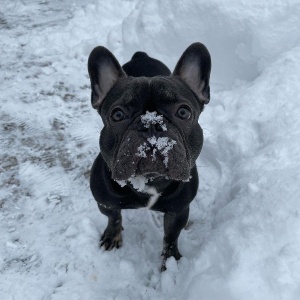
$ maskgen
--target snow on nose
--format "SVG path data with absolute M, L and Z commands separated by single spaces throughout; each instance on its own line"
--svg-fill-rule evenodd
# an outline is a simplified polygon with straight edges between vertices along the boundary
M 158 115 L 156 111 L 151 112 L 147 111 L 146 112 L 144 115 L 141 115 L 141 121 L 144 125 L 144 128 L 150 128 L 151 125 L 159 125 L 163 131 L 167 131 L 167 128 L 163 121 L 163 115 Z

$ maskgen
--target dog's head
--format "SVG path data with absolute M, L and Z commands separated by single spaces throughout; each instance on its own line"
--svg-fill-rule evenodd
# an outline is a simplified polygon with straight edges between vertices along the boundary
M 92 94 L 91 99 L 93 107 L 97 109 L 102 118 L 104 125 L 100 139 L 100 145 L 103 158 L 111 171 L 113 180 L 125 180 L 136 175 L 143 175 L 147 177 L 164 176 L 174 180 L 189 180 L 190 172 L 202 148 L 203 140 L 203 132 L 197 120 L 204 107 L 210 101 L 209 81 L 211 62 L 209 52 L 203 44 L 196 43 L 188 47 L 179 60 L 172 75 L 168 76 L 142 77 L 128 77 L 112 53 L 103 47 L 97 47 L 91 52 L 88 63 L 88 68 L 91 81 Z

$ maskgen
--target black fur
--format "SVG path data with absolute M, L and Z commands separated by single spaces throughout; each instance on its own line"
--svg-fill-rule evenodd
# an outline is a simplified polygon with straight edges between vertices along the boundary
M 133 176 L 141 175 L 150 180 L 147 184 L 149 188 L 154 188 L 160 195 L 157 201 L 149 208 L 164 213 L 164 232 L 163 261 L 162 270 L 164 270 L 167 258 L 173 255 L 177 260 L 181 257 L 177 244 L 178 236 L 188 220 L 189 210 L 189 205 L 196 195 L 198 188 L 198 175 L 195 163 L 201 151 L 203 142 L 203 133 L 198 121 L 199 116 L 205 104 L 209 103 L 209 81 L 211 65 L 209 52 L 203 44 L 195 43 L 186 50 L 178 62 L 172 75 L 169 70 L 162 62 L 149 57 L 145 52 L 136 52 L 130 61 L 121 68 L 115 57 L 105 47 L 96 47 L 92 52 L 89 59 L 88 66 L 92 89 L 92 106 L 97 109 L 102 118 L 104 125 L 100 138 L 100 144 L 101 152 L 96 159 L 92 168 L 90 182 L 91 190 L 101 212 L 108 217 L 108 224 L 101 239 L 101 245 L 107 250 L 120 247 L 122 243 L 122 224 L 121 209 L 147 207 L 150 196 L 144 192 L 138 191 L 127 181 L 125 186 L 121 187 L 116 181 L 124 181 Z M 165 139 L 176 142 L 168 154 L 168 163 L 164 161 L 164 156 L 160 153 L 154 158 L 150 154 L 157 150 L 149 141 L 150 138 Z M 147 112 L 156 112 L 161 116 L 162 123 L 167 127 L 166 131 L 160 123 L 154 123 L 147 126 L 141 121 L 141 116 Z M 137 150 L 140 145 L 144 145 L 148 149 L 143 157 L 137 155 Z M 117 118 L 112 116 L 117 112 Z
M 123 70 L 125 71 L 128 76 L 139 77 L 143 76 L 150 77 L 161 75 L 163 76 L 167 76 L 171 75 L 171 71 L 161 62 L 148 56 L 145 52 L 136 52 L 132 57 L 131 61 L 128 62 L 122 66 Z

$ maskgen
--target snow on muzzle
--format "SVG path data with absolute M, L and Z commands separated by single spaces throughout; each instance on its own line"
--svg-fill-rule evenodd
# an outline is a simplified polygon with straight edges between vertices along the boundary
M 122 142 L 114 165 L 112 169 L 112 175 L 114 180 L 127 180 L 137 175 L 143 175 L 152 177 L 161 176 L 165 176 L 170 179 L 184 181 L 188 180 L 190 175 L 190 164 L 187 158 L 186 151 L 181 137 L 178 132 L 173 129 L 167 129 L 167 125 L 163 123 L 163 117 L 156 114 L 156 112 L 147 113 L 141 116 L 141 120 L 145 127 L 148 128 L 152 125 L 160 124 L 162 131 L 149 137 L 145 137 L 145 133 L 138 130 L 128 130 L 125 135 Z

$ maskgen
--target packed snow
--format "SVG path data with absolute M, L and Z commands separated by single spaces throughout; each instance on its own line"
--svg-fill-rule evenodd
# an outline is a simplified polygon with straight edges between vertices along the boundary
M 2 0 L 0 11 L 0 40 L 1 48 L 0 91 L 1 115 L 0 176 L 0 300 L 126 299 L 277 300 L 300 300 L 300 83 L 300 2 L 296 0 L 260 1 L 190 0 L 161 1 L 157 0 L 21 1 Z M 163 232 L 162 214 L 148 210 L 123 210 L 123 245 L 120 249 L 107 252 L 99 248 L 99 239 L 108 221 L 99 211 L 89 189 L 89 171 L 99 151 L 98 140 L 103 123 L 90 103 L 90 85 L 86 66 L 89 53 L 97 45 L 107 46 L 123 64 L 138 50 L 163 61 L 172 69 L 187 46 L 196 41 L 204 43 L 212 55 L 211 100 L 198 120 L 204 131 L 204 146 L 197 163 L 200 179 L 199 192 L 192 204 L 189 223 L 179 238 L 179 248 L 183 256 L 178 263 L 171 257 L 167 262 L 167 271 L 160 273 Z

